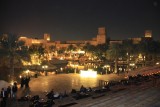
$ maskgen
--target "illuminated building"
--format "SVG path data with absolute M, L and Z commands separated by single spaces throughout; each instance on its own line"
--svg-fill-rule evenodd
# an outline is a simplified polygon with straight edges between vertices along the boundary
M 97 44 L 105 44 L 106 42 L 106 36 L 105 27 L 102 27 L 98 28 L 97 42 Z
M 122 40 L 111 40 L 110 39 L 109 44 L 122 44 Z
M 28 46 L 28 47 L 34 44 L 41 44 L 46 48 L 50 47 L 51 46 L 55 46 L 57 48 L 66 48 L 70 45 L 74 45 L 72 46 L 76 47 L 78 43 L 80 46 L 83 46 L 88 43 L 95 46 L 99 44 L 105 44 L 106 42 L 106 40 L 105 27 L 100 27 L 102 28 L 98 28 L 98 34 L 96 38 L 92 38 L 91 40 L 81 40 L 77 41 L 79 40 L 75 41 L 77 40 L 65 41 L 51 41 L 50 36 L 51 35 L 46 33 L 45 32 L 44 37 L 43 39 L 37 39 L 29 38 L 22 36 L 19 38 L 19 40 L 24 41 L 26 46 Z
M 34 44 L 41 44 L 46 48 L 48 49 L 50 46 L 54 46 L 59 49 L 63 48 L 67 48 L 70 45 L 74 45 L 72 46 L 77 47 L 77 43 L 80 47 L 86 45 L 88 43 L 95 46 L 101 44 L 105 44 L 107 40 L 106 34 L 106 30 L 105 27 L 101 27 L 99 28 L 98 29 L 98 33 L 96 37 L 91 39 L 92 40 L 77 40 L 61 41 L 51 41 L 50 34 L 45 33 L 43 39 L 36 39 L 24 37 L 20 37 L 19 40 L 21 40 L 25 41 L 25 45 L 28 46 L 30 46 Z M 146 30 L 144 36 L 142 37 L 133 38 L 129 38 L 129 40 L 132 40 L 133 44 L 137 44 L 141 42 L 143 40 L 151 40 L 152 38 L 152 31 L 150 30 Z M 109 44 L 122 44 L 122 40 L 109 40 Z
M 129 40 L 132 40 L 132 43 L 135 44 L 139 44 L 141 42 L 142 38 L 129 38 Z
M 152 38 L 152 31 L 150 30 L 146 30 L 145 33 L 145 38 Z
M 138 44 L 142 41 L 147 41 L 152 40 L 152 31 L 150 30 L 146 30 L 143 37 L 131 38 L 128 39 L 133 41 L 131 42 L 134 44 Z
M 44 40 L 49 41 L 50 41 L 50 34 L 45 33 L 44 36 Z
M 24 37 L 23 36 L 19 38 L 19 41 L 24 41 L 25 42 L 25 46 L 29 46 L 28 47 L 32 45 L 46 44 L 47 42 L 47 40 L 43 39 L 38 39 L 34 38 L 36 39 Z

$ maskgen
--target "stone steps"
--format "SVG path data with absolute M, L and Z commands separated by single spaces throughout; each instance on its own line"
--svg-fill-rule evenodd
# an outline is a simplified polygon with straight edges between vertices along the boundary
M 155 87 L 153 87 L 149 86 L 153 83 L 150 82 L 148 83 L 146 83 L 139 86 L 128 86 L 128 89 L 125 90 L 120 92 L 115 93 L 109 92 L 111 93 L 106 93 L 105 98 L 103 97 L 104 98 L 99 98 L 98 100 L 98 98 L 94 101 L 90 100 L 83 102 L 84 104 L 81 104 L 81 106 L 88 107 L 98 107 L 96 106 L 101 107 L 129 107 L 133 105 L 133 103 L 135 107 L 139 107 L 141 104 L 143 107 L 145 107 L 145 106 L 142 105 L 150 105 L 149 101 L 153 101 L 154 100 L 159 101 L 155 99 L 157 99 L 158 91 L 155 91 Z M 144 100 L 144 102 L 143 99 L 147 99 L 145 98 L 149 97 L 148 100 Z M 145 104 L 145 102 L 149 102 L 146 104 Z M 142 101 L 142 102 L 139 102 L 139 100 Z M 77 107 L 79 106 L 80 104 L 76 106 Z M 83 103 L 82 102 L 78 102 L 81 103 Z M 153 91 L 151 90 L 154 89 Z M 88 105 L 87 103 L 88 101 Z M 155 104 L 157 104 L 156 102 Z M 150 107 L 152 107 L 151 105 Z M 152 102 L 151 103 L 152 105 Z

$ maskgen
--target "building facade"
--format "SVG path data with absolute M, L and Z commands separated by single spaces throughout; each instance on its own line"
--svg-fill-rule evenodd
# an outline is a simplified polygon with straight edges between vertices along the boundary
M 22 36 L 18 39 L 25 42 L 25 45 L 29 47 L 29 46 L 34 45 L 42 44 L 45 48 L 47 48 L 51 46 L 55 46 L 57 48 L 66 48 L 70 45 L 76 46 L 77 45 L 83 46 L 88 43 L 95 46 L 99 44 L 105 44 L 106 42 L 106 34 L 105 27 L 102 27 L 98 28 L 98 33 L 97 37 L 93 38 L 90 40 L 78 40 L 62 41 L 51 41 L 51 39 L 50 34 L 45 33 L 44 36 L 44 38 L 42 39 L 37 39 L 29 38 Z
M 145 38 L 152 38 L 152 31 L 150 30 L 146 30 L 145 33 Z
M 51 41 L 51 37 L 50 34 L 45 33 L 43 39 L 36 39 L 24 37 L 23 36 L 18 39 L 24 41 L 26 46 L 36 45 L 41 44 L 46 48 L 49 48 L 51 46 L 55 46 L 55 47 L 60 49 L 61 48 L 66 48 L 70 45 L 72 45 L 76 47 L 77 46 L 83 46 L 89 43 L 90 45 L 94 45 L 95 46 L 101 44 L 106 44 L 107 38 L 106 34 L 106 30 L 105 27 L 102 27 L 98 28 L 98 33 L 96 37 L 91 39 L 92 40 L 78 40 L 62 41 Z M 150 30 L 146 30 L 143 37 L 131 38 L 128 39 L 131 40 L 132 40 L 133 44 L 137 44 L 141 42 L 143 40 L 151 40 L 152 38 L 152 31 Z M 122 40 L 109 40 L 109 44 L 122 44 Z
M 100 44 L 105 44 L 106 42 L 106 34 L 105 27 L 101 27 L 99 28 L 98 29 L 97 41 L 97 45 Z

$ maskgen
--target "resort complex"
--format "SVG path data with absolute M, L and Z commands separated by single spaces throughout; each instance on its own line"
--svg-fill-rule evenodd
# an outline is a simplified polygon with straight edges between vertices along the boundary
M 51 107 L 66 107 L 71 106 L 80 107 L 84 106 L 88 107 L 95 106 L 105 107 L 107 105 L 118 107 L 119 105 L 127 107 L 134 106 L 150 107 L 159 105 L 159 94 L 156 94 L 158 92 L 160 84 L 159 77 L 160 79 L 160 50 L 159 52 L 160 42 L 153 39 L 152 35 L 152 31 L 148 30 L 145 31 L 144 36 L 137 38 L 128 38 L 124 40 L 112 40 L 107 34 L 105 27 L 98 28 L 98 33 L 96 37 L 89 40 L 54 41 L 51 40 L 51 35 L 46 33 L 43 39 L 31 38 L 10 34 L 2 34 L 0 44 L 1 57 L 0 68 L 0 86 L 2 94 L 2 99 L 1 103 L 2 107 Z M 149 103 L 145 99 L 141 98 L 148 97 L 151 102 Z M 136 98 L 140 99 L 133 102 L 128 99 L 134 99 Z M 5 92 L 5 88 L 12 91 Z M 126 98 L 120 100 L 120 98 L 126 96 Z M 143 103 L 138 101 L 144 100 Z M 117 100 L 117 104 L 113 102 Z M 157 95 L 152 96 L 153 93 Z M 8 93 L 5 95 L 2 93 Z

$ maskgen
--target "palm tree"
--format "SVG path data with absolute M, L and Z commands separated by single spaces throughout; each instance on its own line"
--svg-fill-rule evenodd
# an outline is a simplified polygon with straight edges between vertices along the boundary
M 123 43 L 123 47 L 126 53 L 127 57 L 127 71 L 129 68 L 130 58 L 131 57 L 129 56 L 134 54 L 134 46 L 132 42 L 132 40 L 124 40 Z
M 94 56 L 96 48 L 96 47 L 92 45 L 89 43 L 87 43 L 87 44 L 83 46 L 83 50 L 84 49 L 86 54 L 90 54 L 90 56 Z
M 18 36 L 13 34 L 9 34 L 5 35 L 1 35 L 0 41 L 1 45 L 1 51 L 2 49 L 5 54 L 6 57 L 6 54 L 9 58 L 9 63 L 11 78 L 13 80 L 15 80 L 14 71 L 14 61 L 16 57 L 17 56 L 19 56 L 16 54 L 19 54 L 20 48 L 20 46 L 24 45 L 24 42 L 20 41 L 18 41 Z M 1 54 L 3 54 L 2 52 Z
M 94 51 L 96 55 L 98 58 L 98 59 L 106 61 L 105 60 L 106 52 L 108 48 L 108 45 L 106 44 L 100 44 L 96 46 L 96 51 Z
M 142 59 L 143 63 L 142 66 L 146 66 L 146 60 L 149 53 L 149 42 L 147 41 L 142 41 L 138 44 L 137 45 L 136 47 L 139 54 L 140 52 L 142 55 Z
M 77 43 L 76 46 L 77 49 L 81 49 L 81 44 L 79 43 Z
M 89 43 L 86 43 L 83 47 L 83 49 L 87 52 L 94 52 L 92 51 L 96 48 L 94 46 Z
M 114 60 L 115 64 L 114 68 L 115 67 L 114 69 L 114 73 L 118 73 L 118 69 L 117 71 L 118 65 L 118 58 L 125 56 L 124 55 L 124 51 L 121 44 L 111 44 L 109 47 L 109 48 L 106 53 L 107 55 L 107 59 L 112 60 Z
M 160 42 L 158 41 L 153 41 L 149 42 L 148 48 L 150 56 L 151 55 L 153 63 L 154 65 L 156 63 L 158 54 L 160 54 L 160 49 L 159 51 L 160 47 Z
M 64 53 L 66 50 L 67 49 L 63 47 L 57 50 L 59 51 L 56 53 L 60 54 L 64 54 Z
M 55 51 L 56 47 L 57 46 L 52 45 L 50 46 L 49 47 L 49 51 L 51 52 Z
M 36 59 L 38 63 L 39 63 L 43 62 L 41 61 L 42 59 L 43 54 L 44 56 L 45 50 L 42 45 L 32 45 L 28 48 L 30 49 L 28 50 L 30 55 L 33 56 L 31 55 L 35 55 L 39 57 Z
M 69 52 L 72 51 L 76 50 L 76 46 L 75 48 L 72 44 L 68 46 L 67 49 Z

